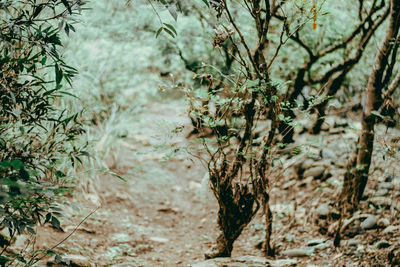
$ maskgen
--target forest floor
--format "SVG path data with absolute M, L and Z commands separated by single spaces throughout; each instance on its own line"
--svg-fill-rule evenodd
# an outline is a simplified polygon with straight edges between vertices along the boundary
M 170 159 L 164 160 L 166 152 L 162 147 L 188 146 L 192 141 L 186 138 L 191 127 L 182 101 L 153 105 L 143 112 L 134 127 L 135 131 L 120 142 L 117 154 L 108 162 L 111 169 L 128 181 L 124 181 L 109 175 L 105 175 L 81 188 L 69 201 L 74 203 L 64 208 L 65 216 L 61 224 L 63 231 L 58 231 L 47 226 L 41 227 L 35 248 L 50 248 L 74 231 L 70 237 L 56 249 L 78 266 L 190 266 L 197 263 L 201 266 L 290 266 L 389 266 L 388 259 L 389 252 L 399 247 L 400 236 L 399 208 L 400 167 L 396 158 L 382 158 L 379 151 L 399 133 L 389 129 L 388 133 L 383 126 L 377 127 L 382 134 L 378 139 L 365 200 L 362 204 L 362 209 L 344 231 L 341 246 L 336 249 L 333 245 L 333 237 L 328 235 L 338 214 L 333 205 L 340 191 L 346 163 L 352 152 L 360 126 L 350 120 L 335 116 L 328 117 L 326 130 L 319 136 L 304 134 L 296 136 L 296 145 L 303 145 L 303 151 L 300 155 L 290 156 L 290 149 L 281 154 L 281 166 L 271 177 L 271 204 L 274 218 L 273 241 L 278 257 L 263 262 L 261 246 L 264 234 L 262 214 L 258 214 L 235 243 L 231 262 L 213 261 L 204 262 L 204 254 L 218 235 L 216 221 L 218 206 L 202 181 L 207 171 L 199 161 L 182 154 L 173 155 Z M 170 132 L 178 125 L 185 126 L 182 134 L 177 135 Z M 47 259 L 39 264 L 57 266 L 52 259 Z M 22 238 L 14 246 L 21 247 L 27 239 Z M 95 209 L 93 214 L 84 220 Z

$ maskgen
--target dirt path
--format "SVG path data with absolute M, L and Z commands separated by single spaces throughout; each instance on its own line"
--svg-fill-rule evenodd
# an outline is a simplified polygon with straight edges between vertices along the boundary
M 106 175 L 93 182 L 78 199 L 72 200 L 81 209 L 77 212 L 72 209 L 66 211 L 70 216 L 61 221 L 65 233 L 56 232 L 48 227 L 44 228 L 37 242 L 42 247 L 50 246 L 74 229 L 77 224 L 100 203 L 100 208 L 81 225 L 76 232 L 59 248 L 68 255 L 84 255 L 90 263 L 100 266 L 111 265 L 121 263 L 117 266 L 184 266 L 202 260 L 204 252 L 216 235 L 215 221 L 217 208 L 214 203 L 204 203 L 202 195 L 201 182 L 206 170 L 198 163 L 189 160 L 186 155 L 177 155 L 163 163 L 163 157 L 170 151 L 162 149 L 155 150 L 153 147 L 188 144 L 184 137 L 187 129 L 180 135 L 167 133 L 177 125 L 184 125 L 188 123 L 182 103 L 174 103 L 165 105 L 160 104 L 154 109 L 142 113 L 135 132 L 130 135 L 129 141 L 123 141 L 112 164 L 112 170 L 128 180 L 125 182 L 111 176 Z
M 206 172 L 199 162 L 190 160 L 187 154 L 178 154 L 164 161 L 163 157 L 169 153 L 167 148 L 191 145 L 185 136 L 189 130 L 186 126 L 181 134 L 170 133 L 178 126 L 189 125 L 182 101 L 154 105 L 138 116 L 133 132 L 119 143 L 117 152 L 108 163 L 113 171 L 126 178 L 126 182 L 106 174 L 92 183 L 74 198 L 69 200 L 75 203 L 65 208 L 66 217 L 62 221 L 63 232 L 58 232 L 46 226 L 40 230 L 36 248 L 49 248 L 71 233 L 87 214 L 100 205 L 98 210 L 84 222 L 68 240 L 57 248 L 80 266 L 186 266 L 203 261 L 205 252 L 217 235 L 216 223 L 217 211 L 215 200 L 207 195 L 201 181 Z M 331 221 L 326 219 L 338 215 L 333 205 L 339 192 L 346 161 L 352 150 L 351 145 L 357 137 L 354 129 L 348 127 L 334 129 L 317 137 L 303 135 L 297 138 L 299 144 L 313 143 L 304 154 L 292 158 L 282 155 L 284 172 L 271 185 L 271 205 L 274 215 L 273 243 L 279 253 L 278 258 L 285 258 L 284 253 L 294 248 L 306 255 L 294 260 L 298 267 L 310 264 L 318 266 L 369 266 L 386 266 L 388 251 L 399 245 L 399 211 L 392 207 L 398 205 L 400 180 L 397 160 L 383 160 L 378 152 L 374 160 L 374 173 L 371 177 L 366 193 L 368 200 L 363 203 L 362 211 L 385 223 L 366 230 L 360 228 L 360 220 L 356 220 L 343 235 L 343 245 L 339 248 L 333 248 L 332 238 L 327 235 Z M 235 243 L 232 257 L 249 256 L 262 256 L 260 247 L 264 233 L 263 219 L 258 215 Z M 323 173 L 322 178 L 309 177 L 298 177 L 299 168 Z M 384 185 L 383 196 L 393 199 L 391 204 L 379 204 L 378 189 Z M 388 242 L 379 249 L 378 242 Z M 316 243 L 315 247 L 309 247 L 310 242 Z

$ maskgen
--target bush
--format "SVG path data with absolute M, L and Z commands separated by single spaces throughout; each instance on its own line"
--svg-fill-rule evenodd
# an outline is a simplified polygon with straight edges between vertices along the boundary
M 77 71 L 65 63 L 59 51 L 62 46 L 60 35 L 62 31 L 68 34 L 75 29 L 73 25 L 76 16 L 81 12 L 84 2 L 80 0 L 69 0 L 39 1 L 32 0 L 28 1 L 1 1 L 0 6 L 1 17 L 0 24 L 1 51 L 0 58 L 0 163 L 0 198 L 1 227 L 8 229 L 8 236 L 2 236 L 1 265 L 9 264 L 17 259 L 23 262 L 34 262 L 35 255 L 28 260 L 27 253 L 12 254 L 7 248 L 15 237 L 26 232 L 34 234 L 36 223 L 50 222 L 54 228 L 60 228 L 59 216 L 61 216 L 55 202 L 55 197 L 67 190 L 67 176 L 60 164 L 68 157 L 72 166 L 80 162 L 80 157 L 86 153 L 73 145 L 75 138 L 83 132 L 79 120 L 80 114 L 69 114 L 67 110 L 59 110 L 56 105 L 60 98 L 70 93 L 63 91 L 63 85 L 70 82 Z

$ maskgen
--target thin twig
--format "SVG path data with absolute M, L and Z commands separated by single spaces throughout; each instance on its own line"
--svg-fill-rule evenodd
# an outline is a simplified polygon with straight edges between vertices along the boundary
M 63 243 L 74 234 L 83 222 L 84 222 L 100 208 L 100 206 L 99 206 L 88 214 L 74 229 L 74 230 L 63 239 L 48 250 L 52 250 L 54 249 Z M 37 259 L 36 261 L 32 262 L 31 261 L 26 264 L 25 266 L 32 266 L 29 264 L 34 264 L 41 260 L 48 255 L 46 254 L 44 254 L 44 255 Z

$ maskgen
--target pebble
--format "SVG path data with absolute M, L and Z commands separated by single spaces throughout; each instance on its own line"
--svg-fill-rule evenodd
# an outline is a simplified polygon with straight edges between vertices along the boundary
M 89 267 L 91 266 L 90 261 L 87 257 L 80 255 L 66 255 L 62 257 L 63 261 L 63 262 L 68 263 L 69 266 L 84 267 Z
M 378 189 L 382 189 L 393 190 L 394 187 L 392 183 L 388 182 L 382 182 L 378 184 L 377 187 Z
M 315 252 L 316 251 L 323 250 L 331 246 L 331 244 L 326 243 L 323 243 L 313 246 Z
M 328 159 L 332 159 L 336 158 L 336 155 L 334 151 L 330 149 L 326 148 L 325 147 L 322 151 L 322 157 Z
M 136 267 L 138 266 L 137 263 L 133 262 L 124 262 L 126 263 L 121 263 L 112 265 L 112 267 Z
M 378 241 L 376 244 L 375 242 L 375 247 L 378 249 L 386 248 L 391 246 L 391 242 L 390 244 L 387 240 L 381 240 L 382 241 Z
M 297 260 L 293 259 L 268 260 L 263 257 L 247 256 L 236 258 L 217 258 L 208 260 L 198 263 L 191 265 L 193 267 L 223 267 L 221 266 L 228 267 L 248 266 L 257 267 L 263 267 L 268 266 L 275 267 L 292 266 L 297 264 Z
M 380 227 L 386 227 L 390 225 L 390 223 L 389 219 L 385 218 L 382 218 L 378 220 L 377 225 Z
M 320 178 L 323 174 L 326 168 L 323 166 L 316 166 L 306 170 L 303 174 L 303 177 L 307 177 L 311 176 L 315 178 Z
M 380 189 L 375 192 L 375 196 L 386 196 L 388 193 L 389 192 L 388 189 L 383 188 L 381 189 Z
M 292 180 L 285 183 L 282 187 L 285 191 L 286 190 L 294 186 L 295 184 L 296 186 L 296 180 L 292 179 Z
M 376 226 L 377 222 L 376 218 L 373 216 L 372 215 L 368 216 L 363 222 L 362 221 L 360 225 L 363 229 L 367 229 L 366 230 L 374 228 Z
M 167 238 L 159 237 L 151 237 L 148 239 L 154 242 L 163 243 L 167 243 L 169 240 Z
M 354 246 L 354 247 L 358 246 L 361 242 L 361 240 L 357 239 L 351 239 L 347 241 L 347 245 L 350 246 Z
M 321 244 L 325 242 L 325 239 L 321 238 L 315 238 L 317 239 L 313 239 L 307 242 L 307 246 L 315 246 Z
M 320 216 L 328 216 L 330 211 L 330 209 L 328 205 L 326 204 L 321 204 L 321 206 L 320 204 L 316 210 L 316 213 Z
M 285 235 L 285 239 L 289 242 L 293 241 L 294 237 L 295 239 L 294 235 L 288 233 L 288 234 Z
M 289 249 L 282 252 L 282 255 L 289 257 L 305 257 L 311 255 L 310 250 L 309 250 L 302 248 L 297 248 L 293 249 Z
M 389 225 L 389 226 L 385 228 L 382 232 L 384 234 L 390 233 L 394 232 L 398 230 L 398 227 L 397 226 Z

